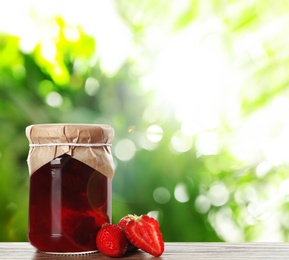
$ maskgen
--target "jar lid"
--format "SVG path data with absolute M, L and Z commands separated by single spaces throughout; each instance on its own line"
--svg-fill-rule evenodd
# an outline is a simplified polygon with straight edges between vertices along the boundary
M 76 159 L 88 165 L 111 179 L 113 176 L 112 158 L 110 146 L 114 136 L 114 131 L 112 127 L 108 125 L 94 124 L 39 124 L 37 125 L 31 125 L 26 128 L 26 135 L 30 144 L 30 148 L 28 158 L 28 163 L 30 174 L 34 173 L 38 169 L 45 164 L 62 155 L 67 154 Z

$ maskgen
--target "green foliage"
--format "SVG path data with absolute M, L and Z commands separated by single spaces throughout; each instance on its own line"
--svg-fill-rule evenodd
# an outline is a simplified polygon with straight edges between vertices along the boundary
M 0 230 L 0 241 L 26 241 L 29 176 L 26 161 L 28 146 L 24 131 L 29 124 L 69 122 L 74 123 L 106 123 L 114 126 L 116 134 L 113 147 L 113 153 L 116 165 L 116 172 L 113 184 L 113 221 L 117 221 L 127 213 L 143 214 L 149 212 L 158 216 L 165 241 L 253 241 L 261 239 L 258 234 L 264 232 L 266 225 L 277 222 L 278 240 L 289 241 L 288 210 L 288 179 L 287 160 L 273 163 L 267 157 L 275 158 L 265 144 L 257 140 L 264 149 L 247 160 L 239 157 L 234 148 L 243 144 L 240 132 L 244 130 L 250 143 L 255 141 L 251 135 L 255 138 L 267 131 L 275 138 L 289 128 L 278 120 L 276 128 L 266 129 L 277 115 L 271 115 L 270 108 L 280 100 L 288 101 L 288 85 L 289 77 L 285 66 L 289 56 L 288 47 L 289 41 L 284 28 L 289 25 L 286 17 L 289 7 L 286 1 L 207 1 L 189 0 L 184 2 L 183 7 L 175 11 L 176 3 L 165 1 L 152 2 L 146 1 L 115 1 L 115 9 L 132 35 L 137 54 L 128 55 L 121 66 L 113 73 L 108 73 L 102 65 L 103 59 L 98 49 L 98 39 L 88 34 L 80 27 L 70 27 L 61 16 L 51 19 L 51 27 L 56 33 L 45 41 L 39 40 L 31 52 L 25 52 L 21 47 L 21 38 L 7 34 L 0 34 Z M 218 137 L 219 143 L 218 151 L 212 154 L 201 153 L 199 145 L 202 133 L 187 135 L 184 144 L 192 143 L 190 148 L 182 153 L 171 147 L 175 137 L 181 143 L 183 138 L 178 136 L 183 122 L 175 116 L 175 111 L 159 100 L 154 85 L 144 89 L 142 80 L 154 67 L 155 55 L 166 45 L 163 40 L 158 47 L 150 46 L 152 32 L 163 33 L 160 38 L 173 37 L 212 18 L 218 25 L 218 39 L 226 47 L 225 52 L 237 76 L 231 84 L 230 90 L 234 89 L 237 94 L 236 102 L 231 102 L 229 94 L 225 101 L 236 106 L 226 106 L 218 127 L 202 131 Z M 136 150 L 131 160 L 123 161 L 118 158 L 116 146 L 123 139 L 132 141 Z M 162 138 L 157 142 L 150 142 L 147 149 L 141 144 L 148 134 L 147 130 L 150 125 L 158 125 L 163 129 Z M 214 34 L 204 31 L 200 40 L 202 44 Z M 192 68 L 192 78 L 198 74 L 198 68 Z M 197 113 L 199 117 L 203 117 L 201 108 Z M 245 155 L 253 152 L 244 148 Z M 180 75 L 177 82 L 183 83 Z M 242 87 L 237 81 L 242 78 Z M 180 86 L 175 86 L 177 94 Z M 238 112 L 231 116 L 235 108 Z

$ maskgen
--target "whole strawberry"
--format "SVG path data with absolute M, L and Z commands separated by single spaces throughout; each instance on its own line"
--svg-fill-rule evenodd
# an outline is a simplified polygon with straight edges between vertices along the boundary
M 125 232 L 127 237 L 132 244 L 136 247 L 152 255 L 157 257 L 161 255 L 164 251 L 164 242 L 162 238 L 162 234 L 159 228 L 159 224 L 157 220 L 147 215 L 135 216 L 137 215 L 129 215 L 120 220 L 121 225 L 125 227 Z
M 129 242 L 126 236 L 125 231 L 121 227 L 116 224 L 105 224 L 99 231 L 96 238 L 96 243 L 99 251 L 104 254 L 108 256 L 115 257 L 120 257 L 124 255 L 127 249 Z

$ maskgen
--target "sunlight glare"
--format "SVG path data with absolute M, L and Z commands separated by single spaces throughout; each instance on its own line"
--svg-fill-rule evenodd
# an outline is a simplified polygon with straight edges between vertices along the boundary
M 53 63 L 56 57 L 56 47 L 51 43 L 43 43 L 41 46 L 41 53 L 42 57 L 51 63 Z
M 145 120 L 147 122 L 152 124 L 156 122 L 161 122 L 165 120 L 163 118 L 165 117 L 164 113 L 159 112 L 157 113 L 155 112 L 160 110 L 159 109 L 157 106 L 151 105 L 149 106 L 147 106 L 144 111 L 142 117 L 143 115 L 143 120 Z
M 79 31 L 78 32 L 77 28 L 70 26 L 71 27 L 64 28 L 63 32 L 66 39 L 73 42 L 78 40 L 80 36 Z
M 285 136 L 281 136 L 274 138 L 267 138 L 267 140 L 265 140 L 264 151 L 266 158 L 271 164 L 275 166 L 283 164 L 289 162 L 288 156 L 289 150 L 289 135 L 283 135 Z
M 262 178 L 266 176 L 272 168 L 272 166 L 268 161 L 264 161 L 260 163 L 259 163 L 256 168 L 256 176 L 260 178 Z
M 281 182 L 281 183 L 279 187 L 279 193 L 282 195 L 289 195 L 289 178 L 285 179 Z
M 60 1 L 56 0 L 44 1 L 26 0 L 28 1 L 12 0 L 5 3 L 5 8 L 0 8 L 0 31 L 7 32 L 20 37 L 21 49 L 27 53 L 31 52 L 38 41 L 47 42 L 51 35 L 46 35 L 53 32 L 53 25 L 49 26 L 47 22 L 57 16 L 61 16 L 70 27 L 66 28 L 64 32 L 66 38 L 74 41 L 79 38 L 79 34 L 74 26 L 81 26 L 85 32 L 97 39 L 97 49 L 102 69 L 110 75 L 116 73 L 133 50 L 133 39 L 130 31 L 120 17 L 112 0 L 102 1 L 96 1 L 84 0 L 81 2 L 75 1 Z M 47 47 L 43 55 L 49 60 L 53 57 L 53 53 L 51 49 Z M 45 37 L 46 40 L 41 39 Z M 51 41 L 49 44 L 52 45 Z
M 205 132 L 198 135 L 196 141 L 196 147 L 198 154 L 203 155 L 213 155 L 218 153 L 220 149 L 220 138 L 218 134 L 214 132 Z
M 181 130 L 185 135 L 192 136 L 196 135 L 201 132 L 203 131 L 201 130 L 203 130 L 201 126 L 195 122 L 191 120 L 187 120 L 183 121 L 183 122 L 181 126 Z
M 209 36 L 212 29 L 201 24 L 200 27 L 191 26 L 182 32 L 175 35 L 173 39 L 170 39 L 158 58 L 154 71 L 152 74 L 158 93 L 158 97 L 164 105 L 175 109 L 176 117 L 182 122 L 187 119 L 192 119 L 201 118 L 207 128 L 216 128 L 220 123 L 220 115 L 223 104 L 224 97 L 222 95 L 228 81 L 228 62 L 220 40 L 217 34 L 214 36 Z

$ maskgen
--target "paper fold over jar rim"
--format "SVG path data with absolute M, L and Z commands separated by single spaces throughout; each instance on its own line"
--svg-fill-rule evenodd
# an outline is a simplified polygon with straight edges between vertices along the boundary
M 27 160 L 30 174 L 32 174 L 41 167 L 56 158 L 62 155 L 67 154 L 73 158 L 82 162 L 101 173 L 112 180 L 114 174 L 112 154 L 111 153 L 111 145 L 114 135 L 114 131 L 112 127 L 108 125 L 92 124 L 40 124 L 38 125 L 31 125 L 26 128 L 26 135 L 29 141 L 30 148 Z

